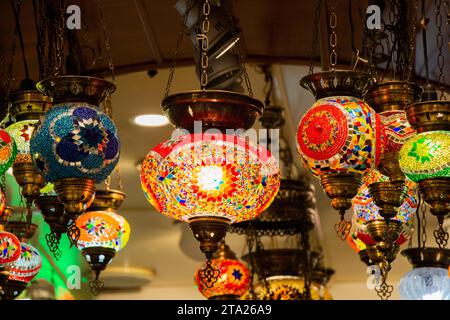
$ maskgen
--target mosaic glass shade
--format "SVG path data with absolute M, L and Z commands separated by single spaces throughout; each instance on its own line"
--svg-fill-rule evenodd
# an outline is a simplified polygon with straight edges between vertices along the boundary
M 13 164 L 17 154 L 17 147 L 15 142 L 8 133 L 4 130 L 0 129 L 0 175 L 3 175 Z
M 450 279 L 447 270 L 448 269 L 431 267 L 423 267 L 419 268 L 414 268 L 409 272 L 400 280 L 399 287 L 400 295 L 402 300 L 450 300 Z
M 358 227 L 360 227 L 370 220 L 383 219 L 379 213 L 379 207 L 374 202 L 369 192 L 368 186 L 372 183 L 376 182 L 389 181 L 388 177 L 383 175 L 378 171 L 373 170 L 368 174 L 364 175 L 363 183 L 359 190 L 357 195 L 353 198 L 352 203 L 354 214 L 353 220 Z M 396 220 L 402 222 L 403 224 L 408 225 L 412 228 L 414 223 L 413 218 L 418 205 L 418 202 L 416 198 L 416 191 L 417 187 L 415 183 L 407 179 L 406 182 L 408 198 L 406 197 L 402 205 L 397 210 L 397 215 L 392 218 L 392 220 Z
M 18 238 L 14 234 L 4 231 L 0 231 L 0 266 L 5 266 L 10 265 L 16 261 L 20 257 L 21 253 L 21 244 Z
M 43 122 L 37 125 L 30 142 L 31 154 L 36 165 L 43 174 L 47 181 L 52 182 L 66 178 L 82 178 L 95 179 L 98 184 L 104 181 L 114 168 L 119 160 L 119 140 L 115 126 L 111 119 L 101 112 L 85 103 L 66 103 L 68 104 L 55 106 L 46 113 Z
M 77 245 L 80 250 L 85 248 L 100 247 L 113 249 L 117 252 L 125 247 L 130 237 L 130 227 L 128 222 L 121 216 L 113 212 L 105 211 L 91 211 L 85 213 L 78 217 L 76 224 L 81 232 Z
M 38 251 L 32 246 L 26 243 L 20 243 L 21 251 L 20 258 L 13 263 L 11 267 L 10 272 L 9 279 L 23 282 L 28 283 L 38 274 L 40 270 L 42 265 L 42 261 Z
M 431 131 L 417 134 L 406 142 L 400 151 L 399 156 L 399 161 L 401 169 L 408 178 L 416 182 L 429 178 L 440 177 L 450 177 L 450 131 Z
M 47 183 L 46 186 L 45 186 L 40 190 L 40 194 L 43 195 L 56 195 L 56 192 L 54 190 L 54 184 L 52 183 Z
M 0 190 L 0 217 L 3 214 L 6 207 L 6 197 L 4 193 Z M 1 218 L 0 221 L 2 220 Z
M 269 206 L 278 191 L 280 183 L 280 175 L 277 161 L 269 152 L 237 136 L 220 134 L 205 134 L 184 135 L 160 144 L 148 153 L 142 164 L 141 171 L 141 182 L 142 188 L 148 200 L 159 212 L 172 218 L 186 221 L 193 217 L 202 216 L 221 216 L 227 218 L 232 222 L 238 222 L 252 219 L 257 216 Z
M 194 279 L 200 293 L 208 299 L 213 297 L 230 295 L 239 297 L 245 294 L 249 288 L 250 283 L 249 272 L 246 266 L 239 260 L 218 258 L 212 260 L 212 267 L 216 270 L 220 270 L 220 275 L 218 279 L 211 288 L 205 286 L 198 272 L 205 267 L 204 266 L 196 272 Z
M 416 134 L 416 131 L 412 128 L 407 119 L 405 111 L 401 110 L 396 110 L 394 111 L 386 111 L 379 114 L 383 130 L 384 136 L 384 147 L 383 152 L 387 153 L 399 151 L 405 142 L 410 138 Z
M 375 167 L 381 147 L 380 140 L 381 131 L 379 118 L 375 111 L 361 100 L 353 97 L 340 96 L 320 99 L 314 104 L 302 118 L 299 124 L 297 135 L 298 151 L 302 158 L 305 166 L 316 176 L 328 173 L 345 172 L 363 173 Z
M 358 238 L 358 236 L 356 232 L 352 232 L 348 234 L 347 239 L 346 237 L 347 242 L 354 251 L 358 253 L 366 249 L 366 245 L 362 240 Z
M 25 121 L 20 121 L 13 124 L 9 126 L 5 129 L 14 140 L 16 144 L 17 148 L 17 156 L 15 160 L 15 163 L 31 162 L 32 160 L 30 152 L 30 142 L 33 130 L 38 122 L 38 120 L 23 120 Z
M 268 295 L 265 286 L 260 283 L 259 282 L 255 289 L 255 293 L 260 300 L 300 300 L 303 298 L 304 286 L 304 281 L 301 277 L 295 276 L 274 276 L 267 279 L 269 292 Z M 311 300 L 332 300 L 332 296 L 326 286 L 321 285 L 313 281 L 310 286 Z M 246 299 L 245 295 L 242 299 Z

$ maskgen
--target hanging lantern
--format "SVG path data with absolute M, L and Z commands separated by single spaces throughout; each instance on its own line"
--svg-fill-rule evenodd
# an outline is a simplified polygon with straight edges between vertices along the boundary
M 114 209 L 116 204 L 120 204 L 125 194 L 110 190 L 111 192 L 106 191 L 101 193 L 103 198 L 94 201 L 91 210 L 103 210 L 101 211 L 89 211 L 78 217 L 76 224 L 81 232 L 77 242 L 77 246 L 81 251 L 90 267 L 95 273 L 96 279 L 89 283 L 92 292 L 97 295 L 103 287 L 104 283 L 98 279 L 100 274 L 111 261 L 115 254 L 126 246 L 130 236 L 130 227 L 127 221 L 121 216 L 111 210 L 106 211 L 105 204 L 109 206 L 110 209 Z M 109 198 L 109 202 L 104 200 Z M 121 196 L 121 200 L 117 199 Z
M 115 90 L 115 85 L 105 80 L 91 77 L 75 76 L 62 76 L 43 80 L 37 84 L 37 88 L 53 99 L 53 106 L 46 114 L 42 122 L 35 128 L 30 144 L 31 154 L 36 165 L 43 174 L 47 182 L 55 182 L 55 190 L 59 199 L 65 206 L 65 211 L 70 214 L 78 215 L 84 212 L 87 204 L 91 201 L 95 191 L 95 183 L 101 183 L 113 170 L 119 159 L 119 141 L 114 123 L 103 113 L 99 109 L 100 103 Z
M 9 275 L 8 280 L 4 287 L 5 289 L 5 297 L 8 301 L 14 299 L 20 295 L 27 286 L 28 283 L 38 274 L 40 270 L 42 265 L 42 261 L 38 251 L 32 246 L 22 241 L 20 244 L 21 249 L 20 258 L 13 263 L 11 267 Z
M 421 98 L 422 88 L 418 85 L 414 83 L 406 81 L 389 81 L 387 82 L 374 84 L 364 96 L 364 100 L 379 114 L 382 126 L 384 145 L 380 154 L 380 160 L 377 169 L 383 174 L 389 177 L 392 182 L 401 184 L 405 178 L 403 173 L 400 168 L 398 159 L 400 150 L 404 143 L 416 133 L 409 123 L 405 112 L 405 108 L 414 103 L 419 102 Z
M 402 251 L 402 254 L 408 258 L 409 262 L 413 265 L 413 269 L 409 272 L 400 280 L 399 289 L 401 298 L 405 300 L 450 300 L 450 281 L 447 270 L 450 265 L 450 250 L 438 248 L 411 248 Z
M 188 222 L 195 236 L 200 242 L 200 247 L 210 260 L 231 223 L 253 219 L 268 207 L 277 193 L 279 186 L 279 172 L 277 163 L 267 150 L 256 147 L 240 137 L 222 134 L 197 134 L 183 135 L 158 145 L 147 155 L 142 164 L 141 171 L 141 180 L 142 188 L 148 200 L 159 212 L 172 218 Z
M 380 139 L 381 133 L 379 118 L 372 108 L 361 100 L 362 96 L 367 90 L 374 80 L 370 75 L 361 72 L 333 70 L 329 72 L 315 73 L 302 78 L 300 84 L 314 95 L 317 101 L 302 118 L 299 124 L 297 135 L 298 151 L 301 156 L 306 167 L 316 176 L 320 178 L 322 187 L 332 200 L 332 204 L 341 216 L 341 222 L 335 226 L 339 236 L 344 240 L 349 232 L 350 226 L 344 219 L 345 211 L 351 208 L 351 200 L 356 194 L 362 182 L 362 174 L 376 167 L 381 147 Z
M 0 289 L 3 289 L 6 282 L 9 276 L 11 265 L 13 263 L 20 258 L 21 248 L 19 239 L 13 234 L 9 232 L 3 231 L 3 226 L 0 226 Z
M 207 287 L 203 282 L 201 276 L 201 271 L 206 267 L 204 266 L 197 271 L 194 279 L 200 293 L 207 298 L 213 300 L 236 300 L 246 293 L 249 288 L 250 282 L 249 272 L 246 266 L 236 258 L 236 256 L 224 242 L 222 242 L 212 261 L 212 266 L 215 270 L 219 270 L 220 274 L 218 280 L 214 283 L 212 287 Z
M 448 233 L 444 231 L 443 226 L 444 217 L 450 212 L 450 179 L 447 155 L 450 144 L 450 109 L 449 102 L 442 100 L 441 101 L 433 100 L 410 105 L 406 110 L 409 123 L 415 128 L 418 134 L 406 142 L 400 151 L 399 161 L 402 171 L 413 181 L 418 182 L 420 191 L 425 202 L 431 207 L 430 211 L 433 215 L 437 216 L 439 225 L 434 234 L 436 241 L 441 248 L 445 248 L 449 237 Z

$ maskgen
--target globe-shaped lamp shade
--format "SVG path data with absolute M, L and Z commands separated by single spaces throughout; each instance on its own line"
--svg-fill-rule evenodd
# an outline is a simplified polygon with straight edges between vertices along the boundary
M 29 283 L 39 272 L 42 265 L 42 261 L 39 252 L 34 247 L 29 244 L 21 242 L 20 244 L 21 250 L 20 258 L 13 263 L 10 270 L 9 280 L 13 280 L 20 281 L 25 283 Z
M 24 120 L 12 124 L 5 129 L 14 140 L 16 144 L 17 148 L 17 155 L 14 163 L 18 163 L 31 162 L 32 158 L 30 152 L 30 142 L 32 135 L 33 131 L 39 120 Z
M 145 158 L 141 167 L 141 182 L 142 188 L 149 202 L 161 213 L 172 218 L 187 221 L 191 218 L 201 216 L 220 216 L 228 219 L 232 222 L 238 222 L 252 219 L 257 216 L 269 206 L 278 191 L 280 183 L 280 175 L 277 161 L 268 151 L 258 147 L 238 136 L 221 134 L 210 134 L 204 133 L 183 135 L 163 143 L 154 148 Z
M 0 266 L 9 266 L 21 257 L 21 244 L 18 238 L 14 234 L 4 231 L 0 231 Z
M 407 119 L 405 111 L 401 110 L 395 110 L 391 111 L 386 111 L 379 114 L 381 122 L 383 128 L 384 138 L 384 147 L 382 150 L 383 153 L 395 152 L 399 151 L 406 141 L 416 134 L 416 131 L 412 128 Z
M 3 175 L 13 164 L 17 154 L 17 147 L 15 142 L 8 133 L 4 130 L 0 129 L 0 175 Z
M 199 273 L 204 267 L 197 271 L 194 279 L 200 293 L 208 299 L 221 296 L 234 296 L 239 297 L 245 294 L 249 288 L 250 282 L 249 272 L 246 266 L 239 260 L 218 258 L 212 260 L 212 266 L 215 270 L 219 270 L 220 274 L 216 282 L 210 288 L 204 285 Z
M 98 183 L 104 181 L 110 174 L 119 160 L 119 140 L 115 126 L 111 119 L 103 113 L 85 103 L 66 103 L 68 104 L 55 106 L 46 113 L 42 123 L 38 124 L 35 129 L 30 144 L 30 148 L 33 160 L 48 182 L 54 182 L 60 179 L 69 178 L 79 178 L 94 179 Z
M 399 161 L 401 169 L 408 178 L 416 182 L 429 178 L 442 177 L 450 177 L 450 154 L 448 151 L 450 148 L 450 131 L 430 131 L 426 132 L 420 133 L 408 140 L 401 149 L 399 155 Z
M 414 268 L 401 279 L 399 285 L 399 290 L 401 299 L 406 300 L 450 300 L 450 280 L 447 269 L 432 267 L 421 267 L 419 268 Z
M 81 232 L 76 246 L 81 250 L 86 248 L 99 247 L 113 249 L 117 252 L 125 247 L 130 237 L 130 226 L 126 219 L 116 213 L 107 211 L 90 211 L 83 214 L 77 218 L 76 223 Z
M 373 199 L 370 194 L 368 186 L 373 183 L 387 181 L 390 179 L 382 174 L 378 171 L 374 170 L 364 176 L 362 185 L 359 190 L 357 195 L 352 200 L 352 205 L 354 213 L 353 221 L 354 221 L 357 228 L 364 229 L 364 224 L 372 220 L 383 219 L 379 213 L 379 207 L 375 204 Z M 418 204 L 416 197 L 417 188 L 417 184 L 408 179 L 406 179 L 407 196 L 404 200 L 402 205 L 397 210 L 397 214 L 391 219 L 393 220 L 400 221 L 406 227 L 413 228 L 414 220 L 413 220 Z
M 329 173 L 350 172 L 363 174 L 376 166 L 381 147 L 380 139 L 381 131 L 379 118 L 375 111 L 361 100 L 357 98 L 343 96 L 339 97 L 331 97 L 320 99 L 314 104 L 302 118 L 298 126 L 297 137 L 298 151 L 302 158 L 305 166 L 316 176 Z

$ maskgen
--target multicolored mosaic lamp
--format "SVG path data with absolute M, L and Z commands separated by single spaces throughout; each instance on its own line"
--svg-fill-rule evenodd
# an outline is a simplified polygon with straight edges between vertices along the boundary
M 125 218 L 115 212 L 122 202 L 124 198 L 124 194 L 118 191 L 108 190 L 100 191 L 89 210 L 93 210 L 80 215 L 76 221 L 77 227 L 82 231 L 77 241 L 77 246 L 81 251 L 90 267 L 95 273 L 95 280 L 90 282 L 90 286 L 91 290 L 95 295 L 99 293 L 104 284 L 99 278 L 100 272 L 104 270 L 118 251 L 122 250 L 128 242 L 130 235 L 130 228 L 129 224 Z
M 8 133 L 4 130 L 0 129 L 0 176 L 6 173 L 6 172 L 13 164 L 17 154 L 17 147 L 15 142 Z
M 11 266 L 14 262 L 20 258 L 21 250 L 20 244 L 20 240 L 13 234 L 9 232 L 4 231 L 4 226 L 0 224 L 0 289 L 4 289 L 4 286 L 9 276 Z
M 21 193 L 27 201 L 29 207 L 39 194 L 40 189 L 45 186 L 45 181 L 42 175 L 34 165 L 30 151 L 30 142 L 33 131 L 39 120 L 51 106 L 50 98 L 46 97 L 40 92 L 36 90 L 26 90 L 17 92 L 10 94 L 11 105 L 9 113 L 14 122 L 5 129 L 15 141 L 17 146 L 18 153 L 13 166 L 13 174 L 21 189 Z
M 207 287 L 203 282 L 201 278 L 201 273 L 205 266 L 201 267 L 196 273 L 194 279 L 200 293 L 208 299 L 215 300 L 234 300 L 238 299 L 248 291 L 250 283 L 250 279 L 249 272 L 245 264 L 237 260 L 236 256 L 224 242 L 222 242 L 212 261 L 212 266 L 215 270 L 219 270 L 220 274 L 218 279 L 212 287 Z
M 356 194 L 362 182 L 362 174 L 376 167 L 381 148 L 380 138 L 381 134 L 379 117 L 372 108 L 362 101 L 362 97 L 374 80 L 369 74 L 356 71 L 334 71 L 317 73 L 306 76 L 301 79 L 300 84 L 315 96 L 316 102 L 302 118 L 299 124 L 297 135 L 298 151 L 305 165 L 313 175 L 319 178 L 323 189 L 332 200 L 332 204 L 341 216 L 341 220 L 335 227 L 341 240 L 345 240 L 350 230 L 350 223 L 344 220 L 345 211 L 351 208 L 351 200 Z
M 444 217 L 450 213 L 450 182 L 448 158 L 448 152 L 450 144 L 450 105 L 448 101 L 442 100 L 433 100 L 413 104 L 406 108 L 407 117 L 410 124 L 418 133 L 418 134 L 406 142 L 400 151 L 400 155 L 399 160 L 402 171 L 412 180 L 418 182 L 420 192 L 424 200 L 430 207 L 430 212 L 438 218 L 438 227 L 433 234 L 440 248 L 445 248 L 448 242 L 449 234 L 444 230 L 443 225 Z
M 158 145 L 148 154 L 142 163 L 141 170 L 141 182 L 142 188 L 148 200 L 159 212 L 172 218 L 188 222 L 195 236 L 200 242 L 200 248 L 210 260 L 231 223 L 254 219 L 269 206 L 277 193 L 280 182 L 280 175 L 277 162 L 270 152 L 254 145 L 239 136 L 222 134 L 210 134 L 204 133 L 183 135 Z
M 20 245 L 21 249 L 20 258 L 14 262 L 11 266 L 9 275 L 8 280 L 4 287 L 5 287 L 5 296 L 6 300 L 11 300 L 17 298 L 23 291 L 27 286 L 30 281 L 38 274 L 40 270 L 42 265 L 42 261 L 39 253 L 34 247 L 29 244 L 25 242 L 21 242 Z
M 47 111 L 43 120 L 35 129 L 30 143 L 30 147 L 33 160 L 48 182 L 53 182 L 59 200 L 64 204 L 66 212 L 74 218 L 83 213 L 95 194 L 95 183 L 101 183 L 113 170 L 119 160 L 119 140 L 115 126 L 111 119 L 99 110 L 100 103 L 116 89 L 115 85 L 108 81 L 99 78 L 78 76 L 61 76 L 43 80 L 37 84 L 37 88 L 52 99 L 53 107 Z M 69 229 L 68 233 L 78 234 L 79 232 L 73 224 Z M 77 238 L 70 236 L 71 239 Z

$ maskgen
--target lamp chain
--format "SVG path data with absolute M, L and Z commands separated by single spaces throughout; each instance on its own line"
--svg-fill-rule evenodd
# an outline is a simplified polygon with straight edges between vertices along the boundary
M 9 63 L 7 72 L 8 74 L 5 86 L 5 97 L 8 97 L 12 85 L 10 84 L 13 82 L 14 78 L 13 70 L 14 60 L 16 49 L 16 45 L 18 34 L 18 29 L 16 24 L 14 30 L 14 33 L 11 42 L 11 59 Z M 20 15 L 21 8 L 22 2 L 23 1 L 19 0 L 17 2 L 16 12 Z
M 60 0 L 59 14 L 58 30 L 56 42 L 56 55 L 57 53 L 54 72 L 54 76 L 58 76 L 61 75 L 62 70 L 63 66 L 64 46 L 64 36 L 65 16 L 66 0 Z
M 411 78 L 414 65 L 415 57 L 416 38 L 417 18 L 417 14 L 418 0 L 413 0 L 411 18 L 411 32 L 409 42 L 409 49 L 408 64 L 407 75 L 406 79 L 408 82 Z
M 172 84 L 175 68 L 177 64 L 178 60 L 179 53 L 184 35 L 184 31 L 191 8 L 191 0 L 188 0 L 186 6 L 186 11 L 183 18 L 180 29 L 177 36 L 176 45 L 175 50 L 173 56 L 172 64 L 169 71 L 169 75 L 165 90 L 164 98 L 166 98 L 170 93 L 170 91 Z
M 99 12 L 100 20 L 102 27 L 105 43 L 105 47 L 107 55 L 108 61 L 108 67 L 110 71 L 111 75 L 113 81 L 115 81 L 114 66 L 112 57 L 111 52 L 111 44 L 109 36 L 107 30 L 107 26 L 104 17 L 102 2 L 101 0 L 97 0 L 97 7 Z
M 306 300 L 311 300 L 311 274 L 312 270 L 311 265 L 311 254 L 309 238 L 309 232 L 308 232 L 305 227 L 301 232 L 301 243 L 304 253 L 303 269 L 304 277 L 304 286 L 303 295 L 304 295 L 303 299 Z
M 312 39 L 312 44 L 310 60 L 309 69 L 309 75 L 313 74 L 314 70 L 314 61 L 317 55 L 318 46 L 319 28 L 320 19 L 321 11 L 321 0 L 316 0 L 315 3 L 315 10 L 314 25 Z
M 441 9 L 442 5 L 442 0 L 435 0 L 436 10 L 436 14 L 435 18 L 436 22 L 437 32 L 436 41 L 437 39 L 438 57 L 439 78 L 440 100 L 446 100 L 444 85 L 445 87 L 445 80 L 444 65 L 445 61 L 443 53 L 444 36 L 442 30 L 443 21 Z
M 45 8 L 44 1 L 39 1 L 39 9 L 36 3 L 37 0 L 32 0 L 33 7 L 33 11 L 36 28 L 37 38 L 37 44 L 36 48 L 37 52 L 39 68 L 39 79 L 44 79 L 46 74 L 45 69 L 46 68 L 45 43 L 46 36 L 45 35 L 48 24 L 48 20 L 45 12 Z
M 421 202 L 421 207 L 420 205 L 422 215 L 421 224 L 421 230 L 418 231 L 421 232 L 422 238 L 422 248 L 425 248 L 426 246 L 427 237 L 426 228 L 427 221 L 426 218 L 427 206 L 425 202 L 422 197 Z
M 202 24 L 202 33 L 197 35 L 197 40 L 201 41 L 201 70 L 200 81 L 201 89 L 205 92 L 208 82 L 208 78 L 207 71 L 209 63 L 209 59 L 208 54 L 209 44 L 208 33 L 210 28 L 210 24 L 209 17 L 211 10 L 211 6 L 208 0 L 204 0 L 202 8 L 203 19 Z
M 335 71 L 335 67 L 337 63 L 337 53 L 336 49 L 337 45 L 337 32 L 336 34 L 337 20 L 336 10 L 337 4 L 337 0 L 334 0 L 334 2 L 332 8 L 331 7 L 332 12 L 330 18 L 329 25 L 331 29 L 331 33 L 329 43 L 331 50 L 331 52 L 329 58 L 331 71 L 333 72 Z
M 255 283 L 255 270 L 256 266 L 255 265 L 253 253 L 254 239 L 253 235 L 255 231 L 251 222 L 250 220 L 248 227 L 246 231 L 246 239 L 248 250 L 250 270 L 250 281 L 249 294 L 249 298 L 250 300 L 255 299 L 257 299 L 254 289 Z

